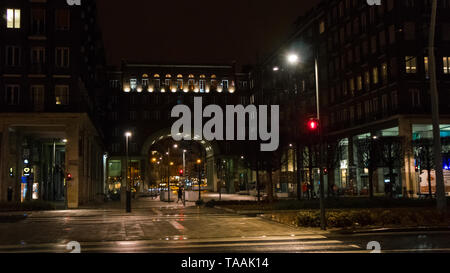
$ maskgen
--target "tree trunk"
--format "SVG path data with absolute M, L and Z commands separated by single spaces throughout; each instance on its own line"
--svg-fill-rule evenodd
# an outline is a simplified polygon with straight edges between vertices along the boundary
M 301 201 L 302 191 L 301 179 L 303 160 L 303 154 L 300 145 L 300 143 L 297 143 L 296 155 L 297 171 L 297 199 Z
M 272 171 L 271 169 L 267 169 L 268 182 L 267 185 L 267 199 L 269 202 L 273 202 L 274 201 L 273 190 L 273 177 Z
M 374 197 L 373 186 L 373 175 L 374 171 L 371 169 L 373 168 L 369 168 L 369 197 L 372 198 Z
M 256 181 L 257 195 L 257 199 L 259 203 L 261 200 L 260 190 L 260 186 L 259 169 L 259 162 L 256 162 Z

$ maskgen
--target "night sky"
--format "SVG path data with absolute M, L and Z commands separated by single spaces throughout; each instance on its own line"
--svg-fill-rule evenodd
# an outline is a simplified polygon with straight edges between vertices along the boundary
M 234 60 L 240 65 L 255 64 L 258 56 L 262 57 L 273 51 L 277 46 L 292 30 L 292 24 L 298 16 L 303 15 L 320 0 L 164 0 L 132 0 L 122 1 L 98 0 L 99 16 L 107 56 L 108 64 L 119 65 L 122 59 L 137 62 L 183 64 L 202 64 L 229 63 Z

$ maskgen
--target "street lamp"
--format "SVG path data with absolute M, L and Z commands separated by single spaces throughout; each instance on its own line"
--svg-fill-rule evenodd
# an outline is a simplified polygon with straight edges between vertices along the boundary
M 127 213 L 131 213 L 131 186 L 129 181 L 128 180 L 128 175 L 129 169 L 128 165 L 129 157 L 129 138 L 133 137 L 132 136 L 132 133 L 128 131 L 128 132 L 125 133 L 126 141 L 126 177 L 125 181 L 126 185 L 126 211 Z
M 298 63 L 299 62 L 299 58 L 297 54 L 289 54 L 287 57 L 288 63 L 293 65 Z
M 319 183 L 320 193 L 321 227 L 322 231 L 326 229 L 326 222 L 324 202 L 324 172 L 323 167 L 324 157 L 323 140 L 322 125 L 320 113 L 319 83 L 318 60 L 318 56 L 317 52 L 314 54 L 315 68 L 316 105 L 316 120 L 311 120 L 308 124 L 310 130 L 315 130 L 316 128 L 319 136 L 320 156 L 320 185 Z M 299 62 L 299 58 L 297 54 L 290 53 L 287 57 L 288 64 L 295 65 Z
M 202 161 L 201 159 L 197 159 L 197 162 L 196 162 L 198 166 L 198 183 L 199 197 L 198 199 L 200 202 L 201 198 L 201 170 L 202 172 L 201 167 Z
M 170 145 L 166 154 L 167 156 L 168 164 L 167 169 L 168 167 L 167 174 L 167 183 L 168 197 L 167 202 L 170 203 L 170 190 L 171 192 L 170 185 L 170 166 L 172 166 L 175 164 L 172 162 L 170 162 Z M 173 146 L 174 149 L 177 149 L 179 145 L 175 144 Z

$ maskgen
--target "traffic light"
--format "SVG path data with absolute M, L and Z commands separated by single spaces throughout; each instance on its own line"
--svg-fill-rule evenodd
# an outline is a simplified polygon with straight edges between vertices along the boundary
M 328 175 L 328 170 L 329 169 L 325 168 L 324 168 L 323 172 L 324 170 L 324 175 Z
M 72 179 L 72 174 L 71 173 L 67 173 L 66 177 L 66 181 L 71 181 Z
M 316 119 L 313 118 L 309 120 L 307 126 L 309 131 L 317 131 L 319 127 L 319 121 Z
M 179 170 L 179 174 L 182 175 L 183 175 L 183 170 L 181 170 L 183 169 Z

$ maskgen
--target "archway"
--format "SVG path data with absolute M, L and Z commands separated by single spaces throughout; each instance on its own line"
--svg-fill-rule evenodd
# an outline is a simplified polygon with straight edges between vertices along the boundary
M 188 142 L 197 143 L 203 149 L 202 160 L 204 160 L 206 169 L 207 190 L 217 192 L 218 190 L 217 179 L 216 164 L 216 160 L 220 154 L 220 150 L 219 146 L 216 141 L 212 142 L 203 140 L 198 137 L 194 136 L 193 140 Z M 172 137 L 170 128 L 166 128 L 158 131 L 149 136 L 142 147 L 141 155 L 147 158 L 145 166 L 145 173 L 149 175 L 150 169 L 150 156 L 152 149 L 156 145 L 160 142 L 171 140 L 175 143 L 187 143 L 188 141 L 175 142 Z M 150 176 L 146 174 L 145 178 L 145 182 L 148 186 L 150 183 Z M 184 149 L 184 147 L 180 147 L 180 149 Z

